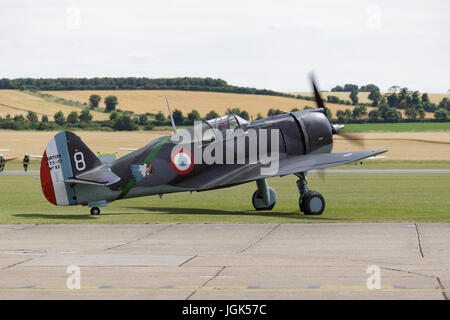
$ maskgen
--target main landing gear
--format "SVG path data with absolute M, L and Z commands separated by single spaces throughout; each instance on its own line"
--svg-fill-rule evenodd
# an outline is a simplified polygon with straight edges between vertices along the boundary
M 299 201 L 299 205 L 300 211 L 307 215 L 321 215 L 325 208 L 325 201 L 323 197 L 320 193 L 315 191 L 309 190 L 307 186 L 306 173 L 302 172 L 296 174 L 299 179 L 297 183 L 298 190 L 300 194 Z
M 90 214 L 93 215 L 100 215 L 100 209 L 97 207 L 92 207 L 90 210 Z
M 252 197 L 252 203 L 256 211 L 257 210 L 272 210 L 276 203 L 277 199 L 277 195 L 274 189 L 268 186 L 266 179 L 261 179 L 256 181 L 258 189 L 254 193 Z

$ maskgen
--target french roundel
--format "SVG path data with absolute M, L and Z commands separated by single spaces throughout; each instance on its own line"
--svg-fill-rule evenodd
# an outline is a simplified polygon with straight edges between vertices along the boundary
M 170 163 L 175 172 L 179 174 L 186 174 L 190 172 L 193 168 L 194 166 L 194 160 L 192 154 L 188 151 L 184 149 L 177 149 L 172 152 L 171 159 Z

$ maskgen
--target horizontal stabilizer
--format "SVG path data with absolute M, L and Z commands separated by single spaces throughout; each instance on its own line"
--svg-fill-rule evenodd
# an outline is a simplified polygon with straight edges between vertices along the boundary
M 100 166 L 71 178 L 65 180 L 63 181 L 67 183 L 84 184 L 104 186 L 108 186 L 118 182 L 122 179 L 112 172 L 110 166 L 105 164 Z

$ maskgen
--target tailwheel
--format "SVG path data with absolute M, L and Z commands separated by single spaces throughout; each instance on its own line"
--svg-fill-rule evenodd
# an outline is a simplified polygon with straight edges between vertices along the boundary
M 268 204 L 264 202 L 262 194 L 257 189 L 254 193 L 252 197 L 252 203 L 256 211 L 257 210 L 272 210 L 276 203 L 277 195 L 276 197 L 276 192 L 270 186 L 269 188 L 270 198 L 272 201 L 272 203 Z
M 320 193 L 315 191 L 309 190 L 309 191 L 302 195 L 299 199 L 299 203 L 300 211 L 304 213 L 306 215 L 321 215 L 323 212 L 325 208 L 325 202 L 324 198 Z
M 90 214 L 93 215 L 100 215 L 100 209 L 97 207 L 92 207 L 90 210 Z

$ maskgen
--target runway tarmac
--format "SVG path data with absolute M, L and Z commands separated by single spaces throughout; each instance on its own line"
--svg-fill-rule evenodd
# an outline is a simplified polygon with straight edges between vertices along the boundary
M 450 223 L 318 223 L 314 224 L 144 224 L 122 225 L 0 225 L 0 299 L 250 299 L 448 299 L 450 283 Z M 81 289 L 67 289 L 68 265 L 77 265 L 80 269 Z M 370 289 L 367 285 L 370 276 L 369 286 L 379 282 L 380 288 Z

